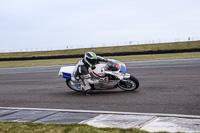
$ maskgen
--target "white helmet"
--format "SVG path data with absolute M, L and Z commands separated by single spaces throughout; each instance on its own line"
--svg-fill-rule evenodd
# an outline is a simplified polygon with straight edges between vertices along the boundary
M 94 67 L 94 65 L 95 65 L 97 61 L 97 57 L 95 53 L 91 52 L 86 52 L 84 56 L 84 60 L 90 67 Z

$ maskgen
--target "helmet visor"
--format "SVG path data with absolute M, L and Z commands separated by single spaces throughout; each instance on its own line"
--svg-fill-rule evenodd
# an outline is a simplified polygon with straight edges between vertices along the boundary
M 97 59 L 90 59 L 86 57 L 86 59 L 91 65 L 95 65 L 97 61 Z

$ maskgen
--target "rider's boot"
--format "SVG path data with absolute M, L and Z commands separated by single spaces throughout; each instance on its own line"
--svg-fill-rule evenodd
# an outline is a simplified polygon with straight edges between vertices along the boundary
M 91 89 L 84 91 L 84 92 L 86 96 L 90 96 L 92 92 L 92 90 Z
M 91 94 L 92 90 L 91 88 L 83 87 L 82 86 L 82 90 L 85 94 L 87 96 Z
M 86 79 L 83 79 L 82 81 L 81 88 L 82 86 L 82 90 L 85 94 L 86 95 L 90 95 L 92 91 L 90 84 L 88 83 Z

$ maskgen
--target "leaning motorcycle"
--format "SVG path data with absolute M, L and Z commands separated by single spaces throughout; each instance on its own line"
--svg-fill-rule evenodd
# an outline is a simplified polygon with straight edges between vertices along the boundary
M 119 61 L 111 59 L 109 59 L 107 63 L 103 64 L 97 64 L 95 65 L 95 69 L 91 70 L 90 75 L 91 73 L 91 78 L 94 80 L 107 79 L 95 84 L 91 84 L 92 91 L 93 90 L 104 90 L 113 89 L 118 87 L 126 91 L 132 91 L 136 90 L 139 86 L 139 81 L 133 76 L 126 72 L 126 65 L 123 63 Z M 82 92 L 81 85 L 82 80 L 80 80 L 72 81 L 73 72 L 75 67 L 76 66 L 63 66 L 65 67 L 61 67 L 59 72 L 58 75 L 66 79 L 66 83 L 68 87 L 75 91 Z

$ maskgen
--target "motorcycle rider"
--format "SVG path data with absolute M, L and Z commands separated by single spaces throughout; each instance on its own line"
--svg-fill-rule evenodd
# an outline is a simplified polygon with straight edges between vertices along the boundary
M 89 95 L 90 94 L 92 89 L 91 88 L 90 84 L 96 84 L 100 82 L 105 79 L 94 80 L 96 79 L 92 80 L 91 77 L 90 73 L 94 68 L 95 70 L 95 64 L 98 64 L 100 60 L 101 61 L 107 62 L 109 60 L 102 57 L 96 55 L 95 53 L 91 52 L 87 52 L 84 54 L 84 58 L 79 61 L 75 68 L 73 72 L 73 76 L 72 80 L 74 81 L 79 80 L 81 80 L 81 86 L 83 93 L 84 91 L 86 95 Z

